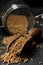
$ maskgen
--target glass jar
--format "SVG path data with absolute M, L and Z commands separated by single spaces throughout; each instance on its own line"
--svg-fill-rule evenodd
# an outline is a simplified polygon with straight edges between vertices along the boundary
M 29 32 L 32 28 L 33 28 L 35 23 L 35 19 L 28 5 L 21 3 L 19 4 L 11 4 L 9 8 L 5 11 L 4 15 L 1 17 L 2 25 L 0 27 L 2 27 L 10 34 L 14 34 L 26 32 L 25 33 Z M 27 21 L 27 22 L 26 23 L 26 21 Z

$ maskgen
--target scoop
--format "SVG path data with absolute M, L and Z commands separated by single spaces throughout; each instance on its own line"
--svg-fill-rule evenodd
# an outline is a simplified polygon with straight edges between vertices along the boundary
M 17 52 L 17 54 L 20 54 L 22 50 L 26 44 L 26 42 L 28 42 L 28 45 L 32 44 L 32 40 L 34 40 L 38 38 L 40 38 L 40 37 L 42 33 L 41 29 L 39 28 L 33 28 L 30 33 L 30 34 L 21 35 L 14 40 L 10 43 L 9 43 L 7 47 L 7 51 L 9 51 L 9 49 L 16 40 L 21 37 L 27 37 L 27 39 L 24 43 L 23 42 L 21 47 Z M 19 48 L 18 43 L 16 43 L 15 46 L 16 49 L 16 44 Z

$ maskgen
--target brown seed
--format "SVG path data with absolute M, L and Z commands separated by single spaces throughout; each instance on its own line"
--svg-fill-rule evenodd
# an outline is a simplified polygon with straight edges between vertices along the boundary
M 28 62 L 28 58 L 25 58 L 24 61 L 25 63 Z

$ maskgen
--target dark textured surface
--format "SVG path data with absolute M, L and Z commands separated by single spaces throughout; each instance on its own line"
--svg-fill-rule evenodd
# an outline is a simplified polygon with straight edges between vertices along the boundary
M 39 49 L 41 48 L 36 48 L 35 51 L 36 52 L 33 56 L 32 54 L 32 57 L 34 61 L 35 62 L 31 62 L 29 58 L 29 61 L 27 63 L 21 62 L 21 65 L 43 65 L 43 48 Z M 32 8 L 32 10 L 35 15 L 42 14 L 43 12 L 43 8 Z M 4 35 L 2 31 L 0 29 L 0 35 L 1 35 L 2 33 L 2 37 L 0 36 L 0 41 L 4 38 Z M 38 59 L 39 57 L 42 62 L 42 64 L 39 64 L 38 61 L 37 57 Z M 43 46 L 43 37 L 40 41 L 39 39 L 40 44 L 42 44 Z M 41 27 L 42 31 L 42 36 L 43 34 L 43 27 Z M 2 65 L 2 62 L 0 60 L 0 65 Z M 18 65 L 16 64 L 11 64 L 14 65 Z M 40 22 L 41 22 L 41 21 L 40 20 Z M 31 59 L 31 56 L 30 57 Z
M 43 6 L 43 0 L 0 0 L 2 6 L 4 1 L 4 3 L 11 1 L 14 2 L 19 2 L 23 1 L 29 5 L 29 6 L 34 7 L 38 7 Z M 2 1 L 3 1 L 3 2 L 2 3 Z

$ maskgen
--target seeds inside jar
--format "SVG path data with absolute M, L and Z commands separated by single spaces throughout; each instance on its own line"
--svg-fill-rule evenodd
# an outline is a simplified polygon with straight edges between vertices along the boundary
M 25 33 L 27 32 L 28 22 L 27 17 L 23 15 L 9 15 L 8 19 L 7 20 L 7 27 L 12 34 Z

